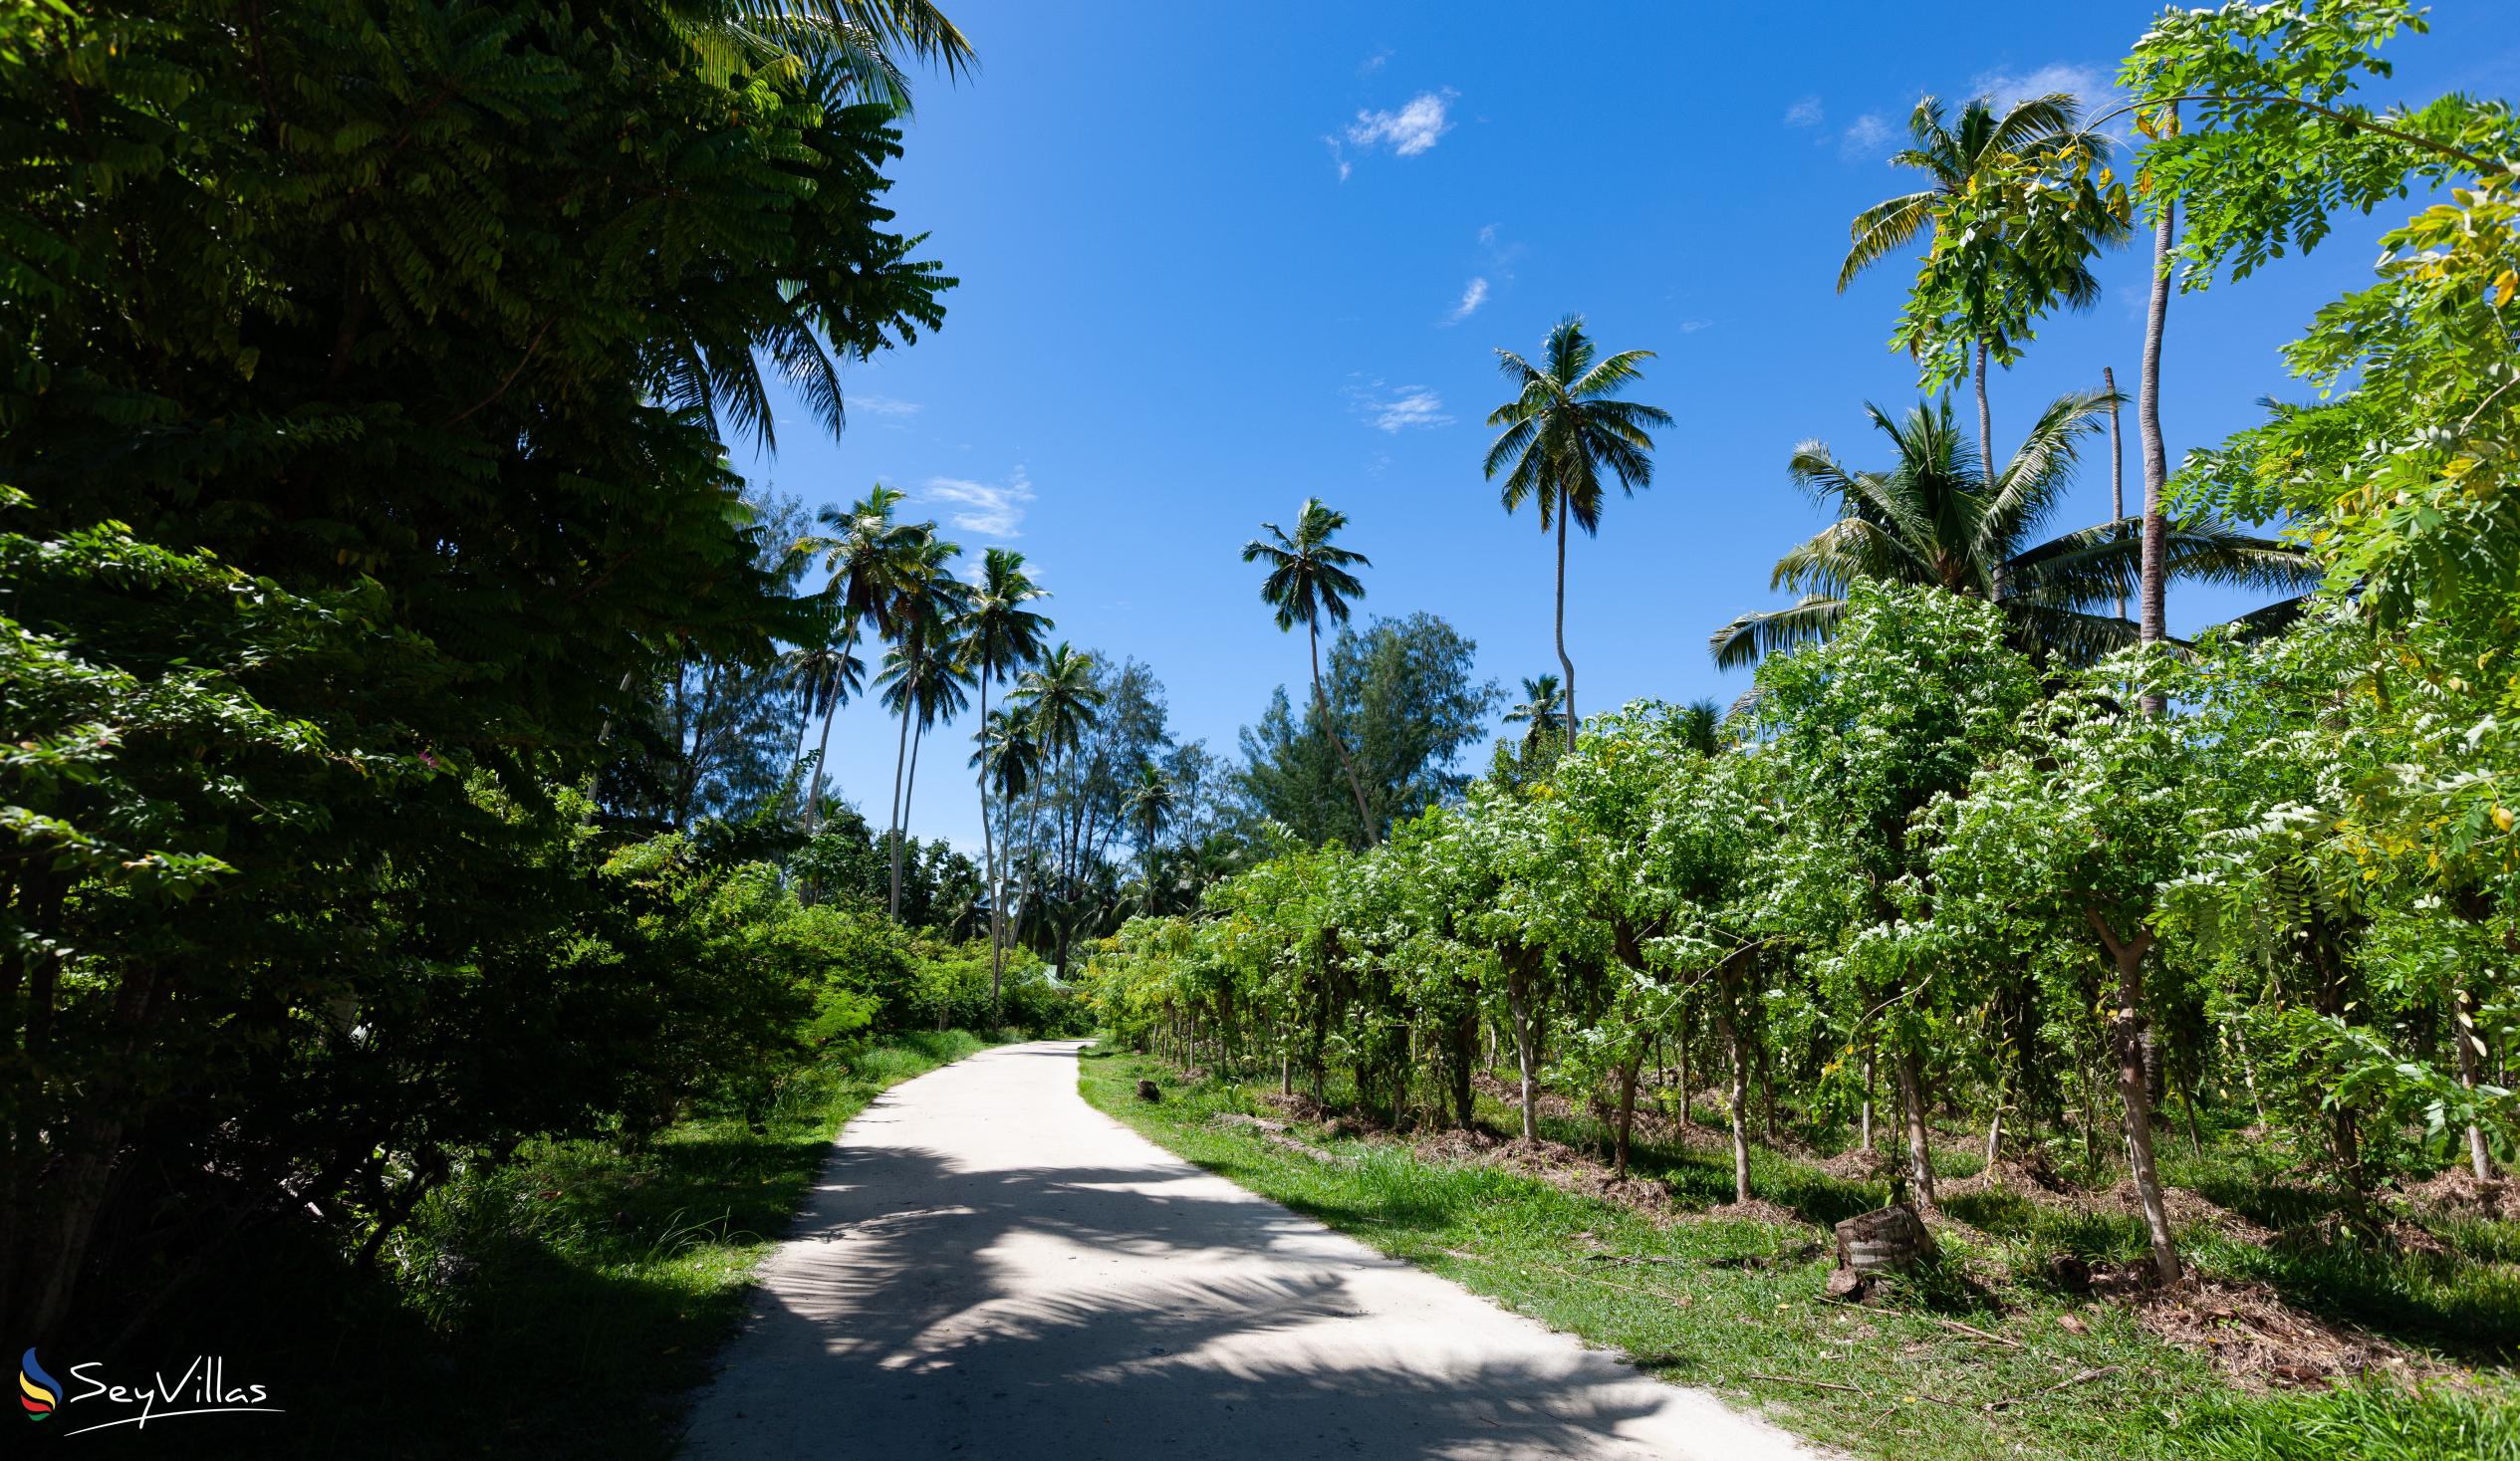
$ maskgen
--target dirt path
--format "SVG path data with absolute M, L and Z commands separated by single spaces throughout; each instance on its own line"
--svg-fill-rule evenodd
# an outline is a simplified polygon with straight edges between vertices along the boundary
M 751 1317 L 690 1412 L 685 1454 L 705 1458 L 1122 1458 L 1126 1461 L 1309 1457 L 1644 1458 L 1758 1461 L 1816 1454 L 1702 1393 L 1670 1386 L 1176 1159 L 1086 1104 L 1077 1093 L 1076 1041 L 998 1048 L 891 1089 L 847 1127 L 795 1231 L 765 1265 Z

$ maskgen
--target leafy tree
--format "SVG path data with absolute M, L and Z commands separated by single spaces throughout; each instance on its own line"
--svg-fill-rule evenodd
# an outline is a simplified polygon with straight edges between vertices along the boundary
M 61 1325 L 108 1207 L 288 1191 L 368 1250 L 467 1151 L 493 1161 L 526 1130 L 570 1128 L 620 1095 L 594 1066 L 460 1061 L 465 1032 L 551 1030 L 596 972 L 558 934 L 592 897 L 556 808 L 612 755 L 608 728 L 639 720 L 670 665 L 701 655 L 765 665 L 803 617 L 746 538 L 723 435 L 769 435 L 761 370 L 798 378 L 823 428 L 841 424 L 837 366 L 938 327 L 946 280 L 881 205 L 898 134 L 826 32 L 737 36 L 731 6 L 450 8 L 414 0 L 279 9 L 206 0 L 169 7 L 35 8 L 13 16 L 0 105 L 15 222 L 0 303 L 17 349 L 0 374 L 0 479 L 13 483 L 7 616 L 64 643 L 37 656 L 114 699 L 33 698 L 33 669 L 10 676 L 12 746 L 60 747 L 76 727 L 141 796 L 109 826 L 27 751 L 4 803 L 134 851 L 128 872 L 48 852 L 0 881 L 14 997 L 4 1072 L 0 1324 L 36 1336 Z M 964 55 L 924 6 L 842 5 L 887 47 Z M 613 998 L 631 999 L 692 973 L 665 960 L 623 971 Z M 653 1029 L 591 1017 L 587 1050 L 609 1057 Z M 193 853 L 237 870 L 178 905 Z M 79 564 L 101 533 L 128 540 L 123 563 Z M 551 990 L 530 1020 L 499 1002 Z M 185 1227 L 189 1244 L 230 1228 L 225 1216 Z
M 1274 609 L 1278 626 L 1285 632 L 1301 622 L 1308 632 L 1316 720 L 1336 753 L 1354 798 L 1365 841 L 1369 845 L 1379 840 L 1379 832 L 1347 745 L 1331 713 L 1322 681 L 1319 641 L 1322 619 L 1344 626 L 1350 615 L 1349 601 L 1364 597 L 1364 587 L 1349 569 L 1371 566 L 1365 555 L 1335 546 L 1330 540 L 1347 525 L 1347 518 L 1316 499 L 1307 499 L 1300 509 L 1292 536 L 1270 522 L 1262 525 L 1269 537 L 1248 542 L 1242 552 L 1243 562 L 1264 562 L 1270 567 L 1260 595 Z
M 1555 526 L 1557 537 L 1555 635 L 1564 682 L 1567 741 L 1571 749 L 1578 725 L 1574 668 L 1564 640 L 1567 526 L 1570 519 L 1590 536 L 1598 535 L 1607 469 L 1627 495 L 1651 484 L 1651 429 L 1670 426 L 1673 418 L 1660 408 L 1617 398 L 1641 375 L 1640 364 L 1654 353 L 1629 350 L 1601 360 L 1580 316 L 1569 316 L 1550 331 L 1539 367 L 1510 351 L 1498 350 L 1500 367 L 1518 394 L 1489 414 L 1488 425 L 1505 427 L 1489 448 L 1483 468 L 1490 481 L 1505 471 L 1500 500 L 1509 515 L 1527 500 L 1534 503 L 1543 533 Z
M 1497 695 L 1492 683 L 1474 681 L 1475 645 L 1434 615 L 1421 613 L 1344 631 L 1333 646 L 1325 685 L 1331 723 L 1343 727 L 1356 748 L 1352 759 L 1364 785 L 1370 825 L 1378 839 L 1384 830 L 1459 795 L 1469 778 L 1455 767 L 1461 751 L 1478 740 Z M 1340 804 L 1344 767 L 1313 717 L 1299 725 L 1281 689 L 1258 724 L 1243 733 L 1243 789 L 1256 809 L 1306 842 L 1351 841 L 1350 821 Z
M 1523 691 L 1527 698 L 1508 711 L 1503 718 L 1507 725 L 1524 725 L 1522 743 L 1526 752 L 1534 742 L 1557 737 L 1562 728 L 1560 681 L 1556 675 L 1544 674 L 1537 677 L 1525 677 L 1522 682 Z

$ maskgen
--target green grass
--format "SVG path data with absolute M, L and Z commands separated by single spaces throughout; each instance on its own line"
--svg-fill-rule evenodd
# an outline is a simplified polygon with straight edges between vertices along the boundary
M 1211 1082 L 1185 1087 L 1169 1067 L 1122 1052 L 1091 1050 L 1081 1064 L 1085 1098 L 1185 1158 L 1559 1329 L 1620 1349 L 1659 1376 L 1713 1390 L 1808 1437 L 1864 1455 L 1917 1461 L 2001 1456 L 2364 1460 L 2476 1456 L 2520 1460 L 2520 1392 L 2494 1380 L 2474 1398 L 2359 1390 L 2279 1398 L 2238 1394 L 2202 1356 L 2145 1336 L 2122 1310 L 2008 1282 L 1998 1292 L 1970 1275 L 1999 1275 L 2040 1244 L 2115 1252 L 2127 1236 L 2098 1218 L 2079 1237 L 2027 1202 L 1986 1245 L 1949 1243 L 1940 1269 L 1908 1280 L 1886 1304 L 1858 1310 L 1824 1301 L 1827 1232 L 1815 1227 L 1698 1218 L 1660 1227 L 1625 1208 L 1497 1168 L 1426 1164 L 1386 1139 L 1319 1142 L 1344 1160 L 1323 1163 L 1210 1119 L 1225 1110 L 1269 1114 L 1249 1089 Z M 1817 1223 L 1880 1203 L 1879 1185 L 1840 1181 L 1773 1151 L 1754 1150 L 1755 1190 Z M 1728 1152 L 1639 1151 L 1637 1169 L 1668 1180 L 1691 1208 L 1730 1197 Z M 1134 1098 L 1137 1079 L 1155 1080 L 1166 1098 L 1150 1106 Z M 1950 1326 L 1978 1328 L 2021 1347 L 1989 1342 Z M 2106 1375 L 2039 1393 L 2093 1369 Z
M 740 1317 L 751 1271 L 799 1206 L 839 1126 L 887 1087 L 987 1047 L 961 1031 L 896 1036 L 797 1072 L 756 1130 L 738 1115 L 686 1120 L 635 1153 L 597 1140 L 537 1143 L 504 1168 L 454 1185 L 426 1206 L 378 1276 L 348 1275 L 337 1253 L 264 1247 L 178 1317 L 152 1350 L 226 1354 L 233 1378 L 267 1383 L 287 1418 L 222 1420 L 177 1434 L 185 1454 L 344 1458 L 515 1457 L 631 1461 L 670 1455 L 682 1400 Z M 132 1453 L 167 1445 L 154 1428 Z

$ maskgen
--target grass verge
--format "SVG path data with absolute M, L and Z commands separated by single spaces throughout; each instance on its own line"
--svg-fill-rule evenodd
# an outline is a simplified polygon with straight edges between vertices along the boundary
M 752 1270 L 797 1210 L 838 1129 L 885 1088 L 988 1047 L 987 1039 L 958 1031 L 897 1035 L 827 1058 L 790 1076 L 757 1126 L 738 1115 L 709 1115 L 672 1126 L 641 1151 L 582 1140 L 532 1143 L 510 1164 L 451 1186 L 429 1202 L 375 1275 L 353 1275 L 331 1251 L 267 1245 L 198 1295 L 152 1349 L 227 1355 L 231 1378 L 266 1383 L 286 1417 L 221 1417 L 163 1437 L 117 1439 L 129 1453 L 308 1458 L 412 1461 L 484 1456 L 640 1461 L 672 1454 L 684 1393 L 707 1375 L 711 1353 L 740 1320 Z
M 1624 1351 L 1651 1373 L 1714 1391 L 1807 1437 L 1866 1456 L 1931 1461 L 1997 1456 L 2388 1461 L 2467 1457 L 2520 1461 L 2520 1391 L 2490 1378 L 2471 1391 L 2434 1390 L 2418 1398 L 2378 1386 L 2270 1397 L 2237 1391 L 2205 1356 L 2147 1336 L 2123 1309 L 2018 1285 L 1998 1295 L 1974 1278 L 1967 1252 L 1894 1290 L 1889 1302 L 1859 1309 L 1825 1301 L 1826 1230 L 1798 1223 L 1691 1217 L 1660 1225 L 1626 1207 L 1497 1167 L 1423 1162 L 1398 1142 L 1364 1138 L 1310 1141 L 1329 1161 L 1272 1142 L 1251 1127 L 1213 1124 L 1221 1113 L 1274 1114 L 1249 1088 L 1210 1082 L 1185 1085 L 1170 1067 L 1123 1052 L 1090 1050 L 1081 1064 L 1085 1098 L 1182 1157 L 1563 1331 Z M 1153 1080 L 1165 1097 L 1153 1105 L 1134 1098 L 1137 1080 Z M 1837 1185 L 1796 1163 L 1812 1185 Z

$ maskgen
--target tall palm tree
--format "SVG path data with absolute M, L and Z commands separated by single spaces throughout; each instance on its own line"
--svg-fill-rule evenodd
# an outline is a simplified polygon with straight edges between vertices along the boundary
M 1560 679 L 1556 674 L 1545 674 L 1535 677 L 1524 677 L 1522 683 L 1527 699 L 1506 713 L 1504 723 L 1525 725 L 1523 745 L 1526 752 L 1538 743 L 1558 734 L 1562 727 Z
M 911 728 L 905 780 L 901 787 L 891 848 L 891 916 L 897 921 L 907 843 L 906 830 L 914 792 L 918 753 L 926 732 L 941 723 L 949 722 L 968 706 L 967 673 L 948 652 L 922 649 L 914 643 L 887 650 L 884 666 L 876 682 L 882 687 L 883 704 L 899 713 Z
M 958 677 L 952 661 L 952 632 L 970 589 L 950 574 L 951 561 L 959 552 L 959 546 L 934 537 L 931 525 L 922 525 L 921 535 L 900 562 L 890 604 L 894 642 L 878 682 L 887 686 L 882 702 L 900 716 L 892 819 L 889 834 L 890 886 L 888 904 L 890 915 L 897 920 L 904 860 L 907 802 L 905 779 L 914 759 L 913 721 L 922 734 L 941 712 L 948 717 L 961 707 L 945 703 L 960 690 L 943 688 Z
M 1107 694 L 1097 681 L 1097 664 L 1093 654 L 1075 649 L 1063 641 L 1046 653 L 1034 668 L 1025 672 L 1011 698 L 1020 702 L 1048 770 L 1054 773 L 1062 763 L 1072 763 L 1085 738 L 1097 725 Z M 1041 806 L 1047 794 L 1050 776 L 1038 778 L 1027 819 L 1026 849 L 1032 851 Z M 1021 912 L 1009 938 L 1020 938 Z
M 1158 837 L 1171 818 L 1177 799 L 1173 785 L 1160 766 L 1150 759 L 1142 762 L 1127 803 L 1127 811 L 1138 835 L 1143 864 L 1146 915 L 1153 916 L 1155 909 L 1155 851 Z
M 989 691 L 993 680 L 1011 677 L 1041 657 L 1044 633 L 1055 626 L 1051 619 L 1023 606 L 1047 595 L 1024 573 L 1022 553 L 994 546 L 985 552 L 979 582 L 972 587 L 957 626 L 957 659 L 976 679 L 984 745 L 973 761 L 980 766 L 979 788 L 983 815 L 985 879 L 989 890 L 993 1009 L 1000 994 L 1003 969 L 1002 884 L 994 836 L 988 819 L 989 779 L 985 741 L 990 727 Z
M 1006 834 L 1000 856 L 1001 877 L 991 891 L 993 937 L 1002 929 L 1007 943 L 1013 943 L 1014 930 L 996 906 L 1002 902 L 1016 855 L 1014 829 L 1016 803 L 1031 789 L 1039 773 L 1043 753 L 1033 735 L 1032 717 L 1014 707 L 1002 706 L 985 716 L 978 736 L 979 744 L 968 763 L 979 770 L 985 789 L 994 787 L 999 800 L 999 822 Z M 984 803 L 984 831 L 989 812 Z
M 1925 172 L 1932 182 L 1924 189 L 1887 199 L 1860 213 L 1850 224 L 1851 246 L 1837 281 L 1841 293 L 1863 269 L 1910 243 L 1933 217 L 1936 204 L 1990 181 L 1999 168 L 2038 163 L 2074 148 L 2105 146 L 2105 138 L 2078 130 L 2080 106 L 2071 95 L 2056 93 L 2022 100 L 1997 117 L 1987 97 L 1965 103 L 1956 125 L 1947 124 L 1947 110 L 1937 98 L 1922 98 L 1908 120 L 1912 145 L 1892 155 L 1891 163 Z M 2080 244 L 2118 243 L 2126 237 L 2127 223 L 2108 210 L 2076 209 L 2065 224 L 2083 237 L 2041 240 L 2004 253 L 2005 284 L 2018 295 L 2086 310 L 2100 298 L 2101 286 L 2084 261 L 2090 251 Z M 1992 490 L 1993 455 L 1987 377 L 1990 340 L 1975 340 L 1973 377 L 1979 423 L 1978 456 Z
M 1616 397 L 1641 375 L 1640 363 L 1653 353 L 1635 349 L 1598 361 L 1581 316 L 1568 316 L 1553 329 L 1545 342 L 1542 366 L 1536 367 L 1514 352 L 1498 350 L 1500 368 L 1517 389 L 1516 397 L 1490 413 L 1486 424 L 1504 427 L 1484 459 L 1488 479 L 1506 470 L 1500 501 L 1509 515 L 1528 499 L 1535 504 L 1543 533 L 1556 526 L 1556 647 L 1564 678 L 1566 746 L 1572 750 L 1578 726 L 1574 669 L 1564 637 L 1567 529 L 1570 519 L 1590 536 L 1598 534 L 1606 468 L 1627 494 L 1650 485 L 1652 440 L 1647 428 L 1668 427 L 1673 419 L 1661 409 Z
M 866 664 L 855 652 L 860 627 L 856 619 L 844 617 L 835 625 L 829 624 L 826 614 L 825 632 L 815 641 L 797 646 L 785 656 L 788 669 L 798 690 L 802 711 L 808 721 L 819 715 L 822 722 L 814 772 L 805 811 L 804 834 L 810 839 L 816 831 L 821 793 L 825 781 L 830 731 L 837 710 L 863 691 Z
M 1321 726 L 1335 749 L 1357 805 L 1367 845 L 1379 843 L 1375 822 L 1349 751 L 1331 713 L 1320 669 L 1319 637 L 1322 618 L 1344 625 L 1351 615 L 1349 601 L 1363 598 L 1366 590 L 1349 568 L 1372 566 L 1366 555 L 1335 546 L 1331 541 L 1349 520 L 1316 498 L 1308 498 L 1301 506 L 1292 535 L 1273 523 L 1261 524 L 1268 537 L 1251 539 L 1242 550 L 1243 563 L 1264 562 L 1269 568 L 1260 597 L 1274 609 L 1277 625 L 1286 632 L 1301 622 L 1308 630 L 1315 709 Z
M 1777 561 L 1771 585 L 1805 596 L 1787 609 L 1743 614 L 1713 633 L 1709 644 L 1719 667 L 1734 667 L 1832 632 L 1851 585 L 1864 580 L 1932 587 L 1997 604 L 2006 613 L 2019 648 L 2080 663 L 2134 640 L 2136 625 L 2099 610 L 2135 582 L 2142 548 L 2114 522 L 2036 542 L 2036 533 L 2060 506 L 2072 479 L 2081 440 L 2094 432 L 2114 396 L 2095 391 L 2064 394 L 2046 408 L 1988 491 L 1974 451 L 1954 424 L 1947 395 L 1894 421 L 1875 405 L 1867 410 L 1897 453 L 1889 471 L 1850 471 L 1816 440 L 1799 447 L 1788 468 L 1797 484 L 1839 519 Z M 2168 555 L 2174 573 L 2187 578 L 2284 593 L 2306 593 L 2320 578 L 2311 559 L 2284 544 L 2238 534 L 2209 521 L 2176 528 Z

